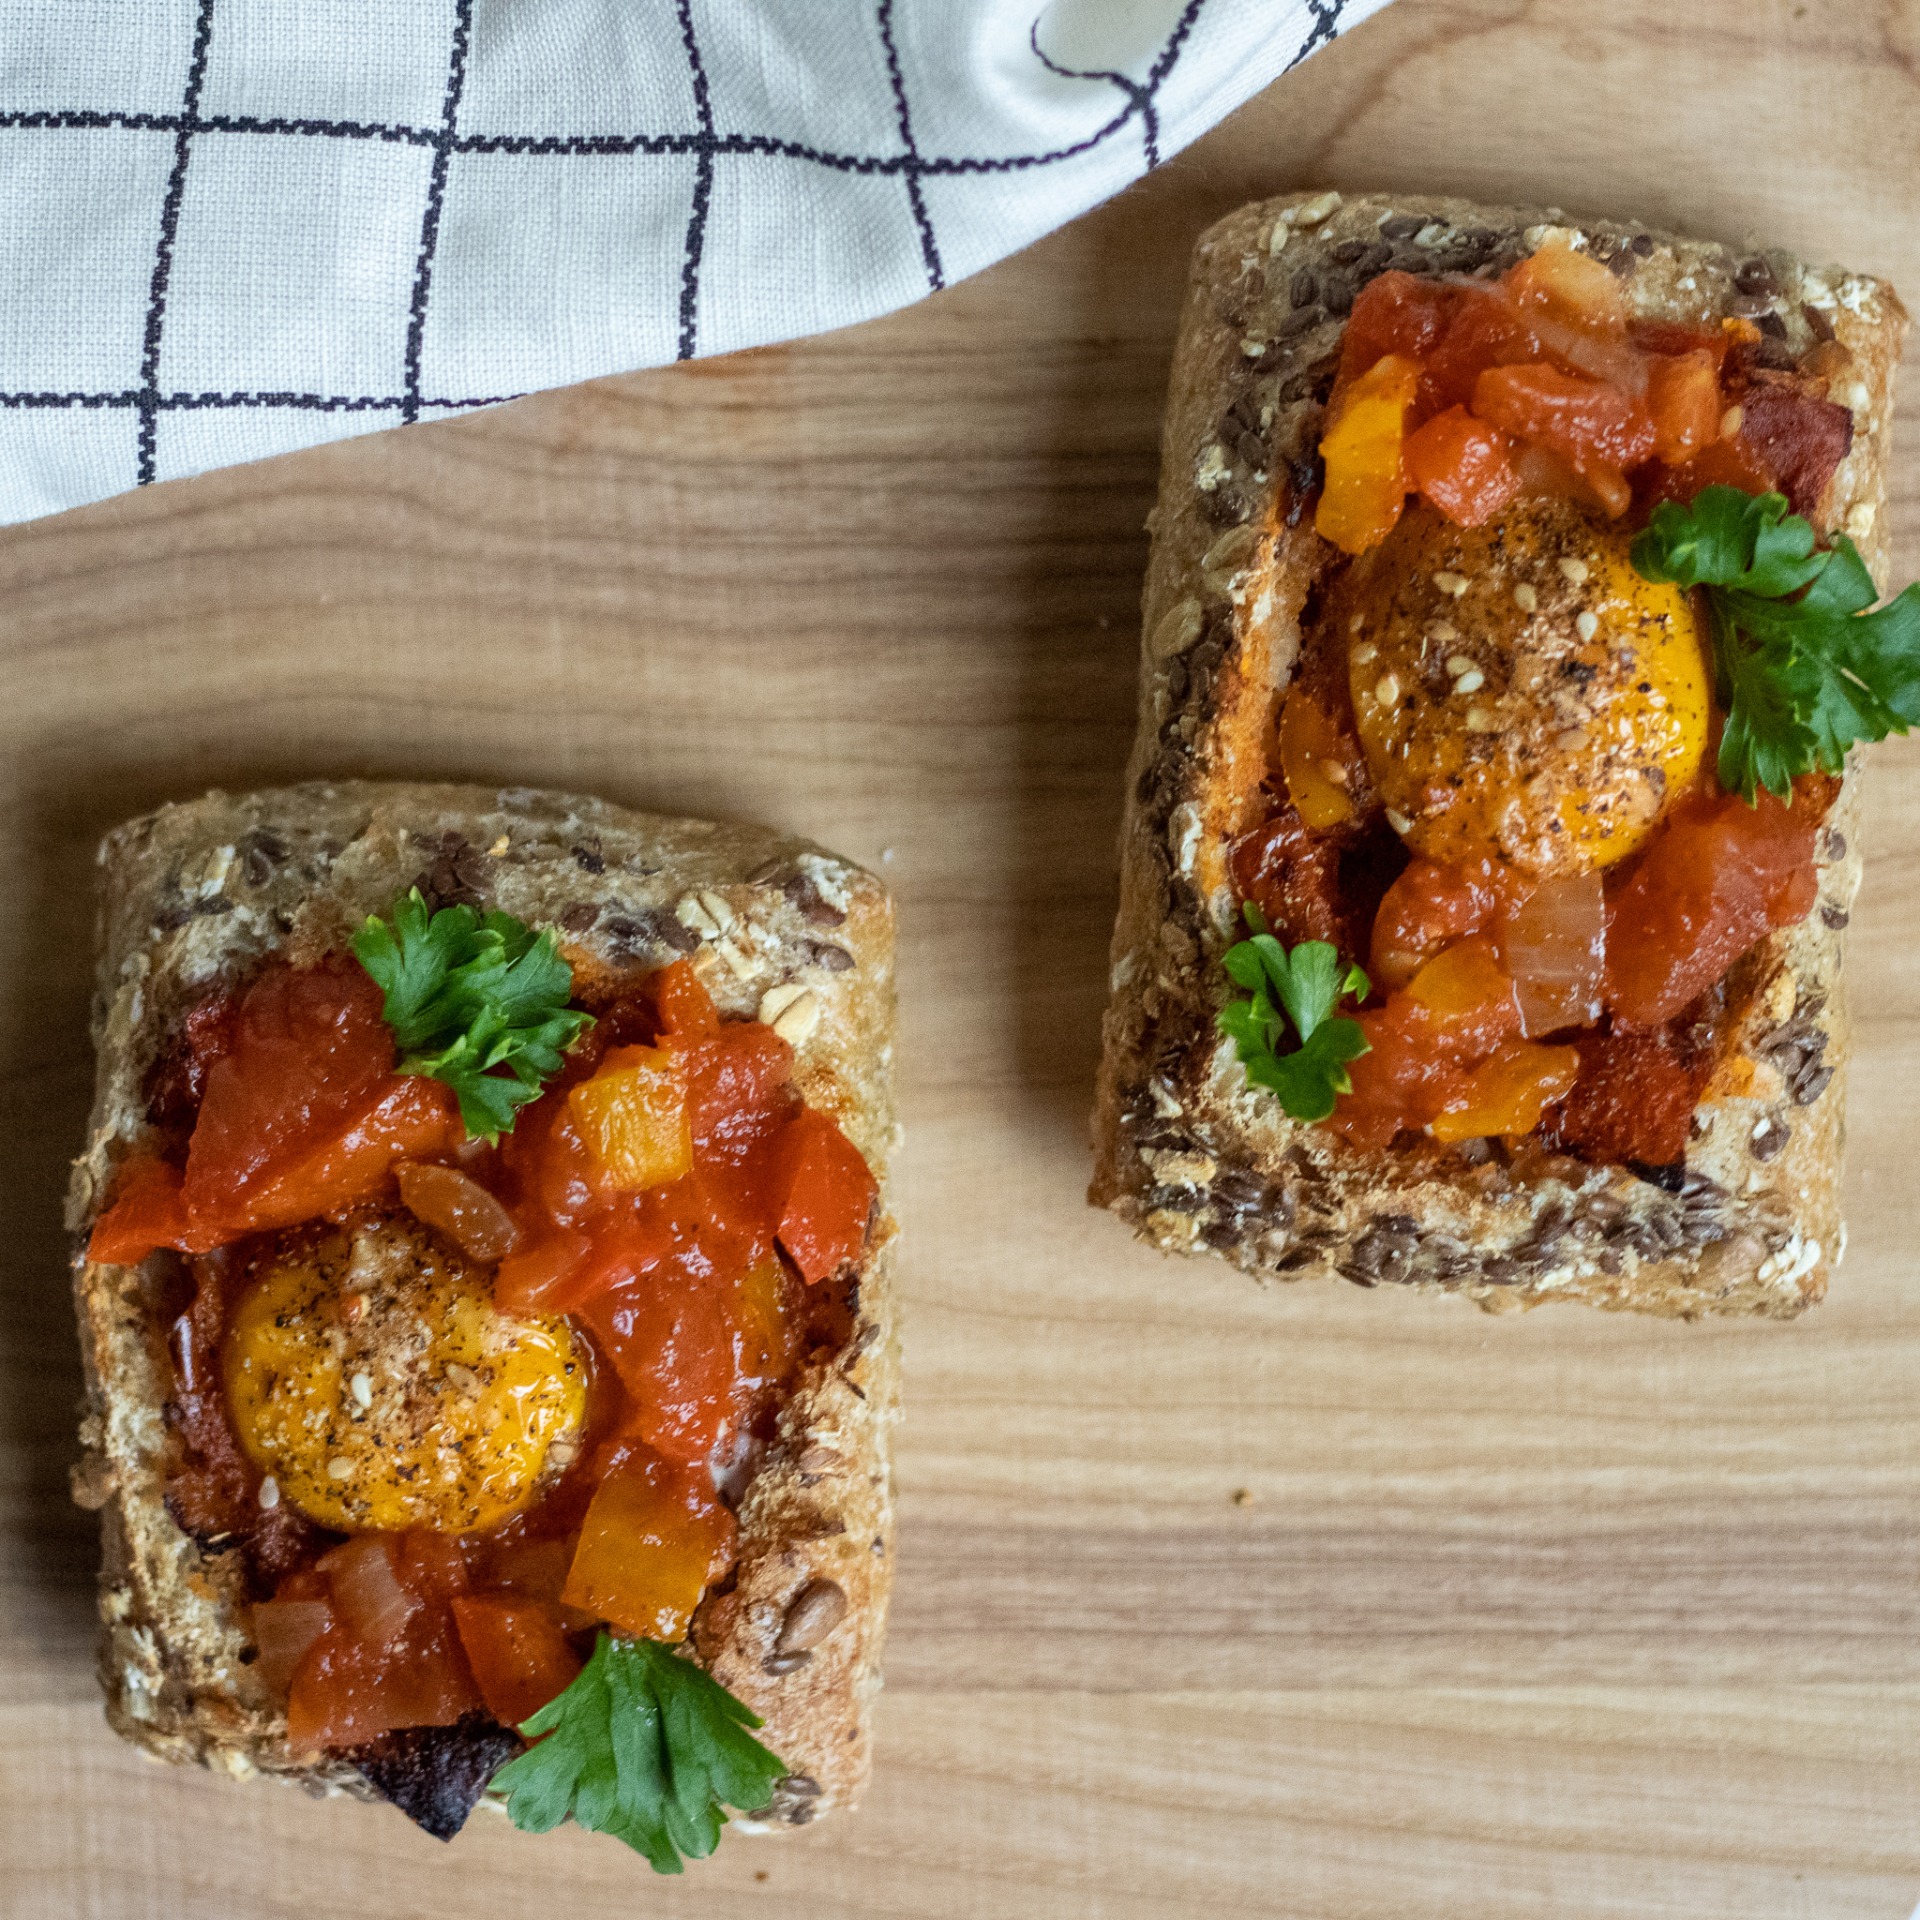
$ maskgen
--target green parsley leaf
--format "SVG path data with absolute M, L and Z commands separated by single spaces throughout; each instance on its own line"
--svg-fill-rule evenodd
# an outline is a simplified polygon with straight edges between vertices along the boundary
M 1817 768 L 1839 774 L 1849 747 L 1920 725 L 1920 586 L 1912 586 L 1874 612 L 1874 584 L 1853 542 L 1843 535 L 1821 550 L 1807 520 L 1787 514 L 1783 495 L 1750 496 L 1732 487 L 1704 488 L 1687 507 L 1663 502 L 1632 546 L 1632 563 L 1644 578 L 1706 589 L 1711 610 L 1717 694 L 1727 716 L 1719 757 L 1720 784 L 1754 802 L 1761 787 L 1789 800 L 1793 778 Z
M 516 1827 L 546 1832 L 570 1816 L 580 1827 L 611 1834 L 644 1855 L 658 1874 L 681 1873 L 684 1857 L 705 1858 L 718 1843 L 729 1806 L 748 1814 L 766 1807 L 788 1767 L 750 1735 L 763 1722 L 704 1671 L 663 1643 L 601 1633 L 592 1656 L 572 1684 L 518 1729 L 536 1744 L 500 1768 L 490 1785 L 507 1796 L 507 1810 Z
M 1357 1021 L 1331 1015 L 1343 995 L 1364 999 L 1370 984 L 1358 965 L 1341 970 L 1336 948 L 1325 942 L 1300 942 L 1289 953 L 1271 933 L 1259 908 L 1250 901 L 1242 909 L 1252 937 L 1227 949 L 1221 961 L 1230 978 L 1249 993 L 1248 999 L 1231 1001 L 1217 1016 L 1217 1024 L 1234 1042 L 1250 1083 L 1275 1092 L 1289 1116 L 1310 1124 L 1330 1117 L 1339 1095 L 1352 1091 L 1346 1064 L 1371 1050 Z M 1281 1053 L 1289 1022 L 1301 1044 Z
M 563 1052 L 593 1020 L 570 1006 L 572 971 L 559 956 L 551 929 L 538 935 L 512 915 L 457 906 L 430 914 L 417 887 L 397 903 L 390 922 L 370 916 L 352 943 L 357 959 L 385 993 L 384 1016 L 400 1048 L 399 1072 L 438 1078 L 455 1090 L 468 1134 L 494 1143 L 562 1065 Z

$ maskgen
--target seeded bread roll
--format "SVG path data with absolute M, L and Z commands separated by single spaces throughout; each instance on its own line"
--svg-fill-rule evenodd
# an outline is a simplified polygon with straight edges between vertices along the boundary
M 368 1779 L 344 1760 L 288 1751 L 282 1706 L 253 1672 L 239 1556 L 197 1542 L 170 1517 L 164 1498 L 172 1369 L 160 1307 L 173 1257 L 157 1254 L 138 1269 L 88 1263 L 83 1250 L 120 1158 L 147 1139 L 146 1075 L 180 1014 L 211 985 L 236 979 L 269 953 L 301 962 L 342 950 L 362 920 L 417 883 L 436 906 L 465 900 L 555 928 L 578 978 L 636 976 L 688 956 L 724 1015 L 767 1018 L 794 1047 L 796 1088 L 841 1124 L 882 1184 L 892 1143 L 893 911 L 876 878 L 804 841 L 762 829 L 644 815 L 568 794 L 455 786 L 345 782 L 175 804 L 115 830 L 99 850 L 104 879 L 94 1033 L 99 1068 L 87 1149 L 74 1168 L 68 1212 L 88 1395 L 74 1496 L 103 1516 L 101 1675 L 113 1727 L 155 1755 L 374 1798 Z M 853 1329 L 837 1350 L 810 1360 L 739 1508 L 737 1577 L 696 1614 L 692 1638 L 703 1665 L 768 1722 L 762 1739 L 792 1767 L 765 1818 L 794 1826 L 855 1802 L 870 1769 L 870 1726 L 893 1557 L 889 1438 L 897 1403 L 890 1220 L 883 1214 L 858 1282 Z M 441 1764 L 479 1762 L 449 1749 Z
M 1841 987 L 1842 936 L 1859 879 L 1856 774 L 1850 772 L 1818 842 L 1820 899 L 1805 922 L 1768 938 L 1729 981 L 1733 1021 L 1674 1192 L 1618 1167 L 1483 1142 L 1359 1153 L 1250 1087 L 1214 1017 L 1231 991 L 1218 960 L 1239 932 L 1226 858 L 1236 837 L 1260 822 L 1267 746 L 1301 648 L 1303 609 L 1341 556 L 1312 529 L 1318 443 L 1345 322 L 1360 286 L 1389 267 L 1435 276 L 1505 269 L 1557 233 L 1614 266 L 1637 318 L 1712 327 L 1734 314 L 1756 322 L 1782 366 L 1835 339 L 1851 358 L 1828 392 L 1852 414 L 1853 440 L 1812 516 L 1819 529 L 1850 533 L 1885 589 L 1884 493 L 1893 377 L 1907 316 L 1889 286 L 1871 278 L 1624 224 L 1428 196 L 1300 194 L 1240 209 L 1200 239 L 1174 363 L 1146 593 L 1139 732 L 1131 765 L 1090 1196 L 1166 1251 L 1217 1254 L 1263 1278 L 1335 1273 L 1355 1283 L 1465 1293 L 1494 1311 L 1556 1298 L 1685 1317 L 1714 1312 L 1793 1316 L 1821 1296 L 1845 1238 L 1836 1206 L 1848 1036 Z

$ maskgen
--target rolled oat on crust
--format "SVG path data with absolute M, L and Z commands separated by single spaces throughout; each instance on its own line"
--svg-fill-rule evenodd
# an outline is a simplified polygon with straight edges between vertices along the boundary
M 1849 773 L 1819 839 L 1819 901 L 1804 922 L 1770 937 L 1734 970 L 1734 1030 L 1699 1112 L 1677 1192 L 1615 1167 L 1490 1142 L 1365 1153 L 1287 1117 L 1272 1097 L 1251 1088 L 1214 1018 L 1230 990 L 1218 958 L 1239 934 L 1227 850 L 1260 816 L 1266 744 L 1298 657 L 1308 596 L 1340 556 L 1312 530 L 1321 425 L 1347 314 L 1361 285 L 1390 267 L 1432 275 L 1504 270 L 1557 231 L 1614 267 L 1637 317 L 1698 325 L 1748 318 L 1789 358 L 1836 338 L 1854 364 L 1832 396 L 1852 413 L 1853 440 L 1813 516 L 1822 533 L 1848 532 L 1883 586 L 1887 553 L 1884 498 L 1893 377 L 1907 316 L 1890 287 L 1872 277 L 1810 268 L 1780 252 L 1690 240 L 1651 227 L 1437 197 L 1300 193 L 1240 209 L 1200 238 L 1175 356 L 1144 605 L 1140 715 L 1121 841 L 1122 878 L 1097 1098 L 1091 1196 L 1165 1251 L 1217 1254 L 1263 1278 L 1334 1274 L 1358 1284 L 1463 1293 L 1495 1311 L 1556 1298 L 1682 1317 L 1731 1312 L 1790 1317 L 1821 1297 L 1845 1239 L 1836 1204 L 1849 1036 L 1841 979 L 1843 932 L 1859 880 L 1857 770 Z
M 897 1413 L 898 1365 L 886 1172 L 896 1130 L 890 1083 L 894 1008 L 892 904 L 875 877 L 805 841 L 763 829 L 646 815 L 566 793 L 440 785 L 339 782 L 244 795 L 212 794 L 127 823 L 105 839 L 94 1038 L 100 1064 L 86 1150 L 75 1166 L 67 1206 L 87 1387 L 75 1496 L 103 1518 L 101 1677 L 114 1729 L 157 1756 L 372 1798 L 374 1789 L 350 1763 L 289 1753 L 282 1707 L 253 1672 L 239 1556 L 203 1548 L 169 1516 L 164 1496 L 171 1369 L 159 1307 L 169 1255 L 129 1268 L 88 1263 L 84 1249 L 119 1159 L 147 1135 L 145 1080 L 175 1018 L 211 983 L 235 978 L 269 952 L 304 961 L 343 948 L 358 925 L 417 883 L 435 906 L 462 900 L 558 929 L 562 951 L 582 976 L 639 975 L 686 955 L 725 1016 L 768 1017 L 795 1047 L 795 1087 L 842 1126 L 881 1183 L 880 1221 L 859 1277 L 852 1328 L 840 1346 L 808 1366 L 779 1417 L 778 1436 L 740 1503 L 737 1572 L 696 1613 L 692 1639 L 702 1664 L 768 1722 L 761 1737 L 792 1769 L 763 1820 L 795 1825 L 856 1802 L 866 1779 L 894 1543 L 888 1437 Z

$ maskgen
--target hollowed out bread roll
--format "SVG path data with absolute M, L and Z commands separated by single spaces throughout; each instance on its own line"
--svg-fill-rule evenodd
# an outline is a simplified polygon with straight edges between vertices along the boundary
M 179 1014 L 212 984 L 238 978 L 270 953 L 301 961 L 344 949 L 356 927 L 416 883 L 439 905 L 461 898 L 556 930 L 577 975 L 641 975 L 688 956 L 724 1016 L 773 1017 L 796 1047 L 795 1087 L 839 1122 L 882 1184 L 882 1213 L 857 1282 L 852 1328 L 836 1351 L 816 1350 L 780 1416 L 778 1435 L 740 1502 L 737 1574 L 696 1613 L 692 1640 L 702 1664 L 768 1722 L 761 1738 L 791 1766 L 768 1817 L 792 1825 L 855 1802 L 865 1780 L 894 1541 L 888 1441 L 898 1402 L 890 1219 L 885 1214 L 886 1169 L 895 1131 L 890 1079 L 894 1021 L 892 905 L 877 879 L 805 841 L 763 829 L 645 815 L 570 794 L 441 785 L 338 782 L 238 796 L 214 793 L 125 824 L 105 840 L 94 1034 L 99 1070 L 86 1150 L 74 1168 L 67 1222 L 77 1237 L 74 1276 L 88 1392 L 75 1497 L 103 1517 L 101 1674 L 112 1726 L 154 1755 L 372 1797 L 367 1781 L 343 1759 L 313 1763 L 286 1750 L 283 1708 L 253 1672 L 240 1567 L 175 1524 L 164 1499 L 172 1370 L 160 1308 L 175 1256 L 156 1254 L 137 1269 L 89 1264 L 83 1250 L 120 1158 L 147 1138 L 146 1076 Z
M 1885 588 L 1884 490 L 1893 375 L 1907 316 L 1889 287 L 1867 276 L 1810 268 L 1780 253 L 1695 241 L 1628 223 L 1422 196 L 1301 194 L 1240 209 L 1201 237 L 1173 366 L 1144 612 L 1140 715 L 1122 837 L 1122 879 L 1096 1111 L 1093 1198 L 1163 1250 L 1216 1254 L 1262 1277 L 1342 1276 L 1357 1284 L 1465 1293 L 1492 1310 L 1558 1298 L 1671 1315 L 1797 1313 L 1821 1296 L 1844 1243 L 1837 1199 L 1848 1038 L 1841 972 L 1844 931 L 1859 879 L 1857 773 L 1850 773 L 1818 839 L 1819 895 L 1814 911 L 1740 962 L 1729 984 L 1734 1014 L 1674 1192 L 1618 1166 L 1477 1143 L 1358 1152 L 1249 1085 L 1214 1017 L 1232 992 L 1218 958 L 1241 931 L 1227 861 L 1234 839 L 1263 819 L 1267 748 L 1302 646 L 1302 612 L 1343 559 L 1313 528 L 1316 453 L 1347 314 L 1366 279 L 1391 267 L 1434 276 L 1504 269 L 1558 232 L 1615 266 L 1635 317 L 1713 329 L 1732 314 L 1756 322 L 1786 360 L 1834 338 L 1853 362 L 1828 393 L 1852 413 L 1852 442 L 1813 514 L 1820 532 L 1848 532 Z

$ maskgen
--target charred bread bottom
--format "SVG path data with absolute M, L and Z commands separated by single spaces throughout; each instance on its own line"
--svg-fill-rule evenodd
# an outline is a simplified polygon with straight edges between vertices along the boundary
M 1628 1165 L 1595 1165 L 1531 1144 L 1421 1142 L 1367 1153 L 1289 1117 L 1250 1085 L 1215 1019 L 1229 991 L 1219 956 L 1242 932 L 1228 861 L 1235 839 L 1260 822 L 1269 742 L 1321 591 L 1340 559 L 1313 528 L 1319 445 L 1347 316 L 1361 287 L 1390 268 L 1436 279 L 1494 275 L 1556 238 L 1611 266 L 1637 318 L 1707 328 L 1738 315 L 1757 328 L 1766 365 L 1791 369 L 1821 347 L 1844 368 L 1827 397 L 1848 411 L 1851 444 L 1809 515 L 1821 533 L 1846 532 L 1884 579 L 1884 488 L 1893 372 L 1906 317 L 1890 288 L 1870 278 L 1622 223 L 1431 197 L 1314 193 L 1242 208 L 1200 240 L 1174 365 L 1144 610 L 1140 715 L 1121 845 L 1122 879 L 1094 1129 L 1093 1199 L 1165 1251 L 1216 1254 L 1264 1278 L 1334 1273 L 1356 1283 L 1464 1293 L 1492 1310 L 1558 1299 L 1686 1317 L 1710 1313 L 1795 1314 L 1820 1297 L 1845 1241 L 1837 1200 L 1848 1034 L 1841 979 L 1842 937 L 1859 879 L 1857 774 L 1850 772 L 1818 838 L 1819 901 L 1802 923 L 1768 937 L 1729 978 L 1729 1015 L 1683 1165 L 1652 1181 Z
M 845 1323 L 812 1356 L 779 1413 L 778 1432 L 739 1499 L 737 1564 L 695 1614 L 691 1638 L 701 1664 L 767 1722 L 762 1738 L 792 1769 L 763 1818 L 792 1825 L 855 1802 L 866 1778 L 893 1550 L 889 1441 L 897 1400 L 891 1237 L 883 1186 L 895 1128 L 890 1080 L 893 1010 L 891 905 L 877 880 L 807 842 L 766 830 L 644 815 L 578 796 L 514 789 L 344 782 L 238 796 L 215 793 L 126 824 L 105 840 L 94 1036 L 100 1068 L 86 1151 L 75 1165 L 68 1212 L 87 1387 L 75 1496 L 103 1518 L 101 1677 L 111 1724 L 158 1757 L 300 1781 L 314 1791 L 394 1798 L 432 1830 L 458 1819 L 515 1738 L 488 1722 L 391 1735 L 358 1762 L 288 1750 L 283 1704 L 252 1669 L 246 1568 L 220 1541 L 196 1539 L 169 1511 L 170 1407 L 178 1383 L 167 1345 L 168 1300 L 177 1312 L 177 1257 L 158 1253 L 136 1268 L 90 1263 L 84 1249 L 124 1156 L 150 1139 L 150 1078 L 178 1023 L 210 987 L 233 983 L 271 954 L 300 963 L 343 950 L 359 923 L 417 884 L 431 904 L 495 907 L 558 934 L 576 977 L 618 983 L 686 957 L 724 1015 L 776 1019 L 794 1046 L 796 1090 L 840 1123 L 882 1185 L 882 1202 Z

